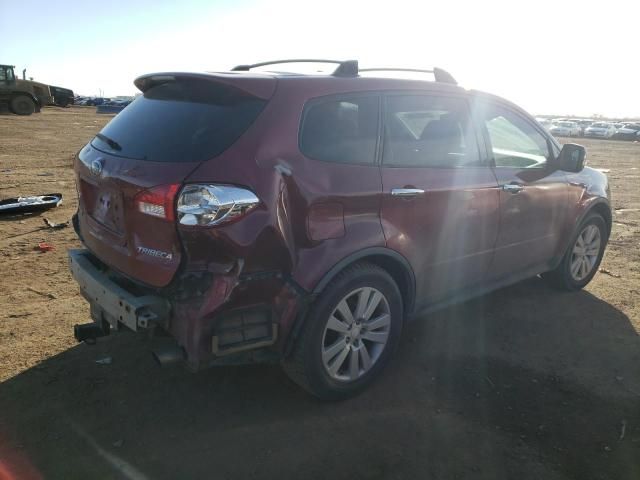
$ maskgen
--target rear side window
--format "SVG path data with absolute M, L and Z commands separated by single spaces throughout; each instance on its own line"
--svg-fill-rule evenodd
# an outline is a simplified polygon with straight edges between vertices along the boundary
M 123 110 L 108 124 L 92 142 L 94 147 L 115 155 L 144 160 L 164 162 L 190 162 L 207 160 L 218 155 L 231 146 L 248 128 L 261 112 L 266 101 L 249 95 L 237 89 L 201 79 L 182 79 L 152 87 Z
M 421 95 L 401 96 L 388 96 L 386 103 L 383 166 L 449 168 L 482 165 L 480 158 L 467 104 L 462 98 Z
M 378 133 L 378 122 L 379 100 L 377 96 L 361 96 L 352 98 L 336 98 L 314 101 L 306 107 L 304 112 L 300 137 L 300 149 L 302 153 L 311 158 L 330 162 L 364 164 L 374 164 Z

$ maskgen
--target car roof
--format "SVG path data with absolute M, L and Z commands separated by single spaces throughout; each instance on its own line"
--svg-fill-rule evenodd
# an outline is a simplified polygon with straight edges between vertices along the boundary
M 330 94 L 353 93 L 372 91 L 423 91 L 465 94 L 504 104 L 529 116 L 528 112 L 511 102 L 494 94 L 461 87 L 449 73 L 439 68 L 430 70 L 378 68 L 374 69 L 358 69 L 357 61 L 286 60 L 252 65 L 240 65 L 229 71 L 205 72 L 163 72 L 144 75 L 137 78 L 134 83 L 143 92 L 153 84 L 153 78 L 164 77 L 193 77 L 215 81 L 230 85 L 262 98 L 270 98 L 276 90 L 276 86 L 296 90 L 304 97 L 311 98 Z M 256 71 L 251 68 L 267 65 L 300 62 L 335 63 L 340 66 L 333 73 L 304 73 L 292 72 L 280 69 L 269 71 Z M 389 76 L 394 72 L 402 73 L 409 72 L 431 74 L 423 78 L 403 78 L 402 74 Z M 339 70 L 346 66 L 346 72 L 339 74 Z

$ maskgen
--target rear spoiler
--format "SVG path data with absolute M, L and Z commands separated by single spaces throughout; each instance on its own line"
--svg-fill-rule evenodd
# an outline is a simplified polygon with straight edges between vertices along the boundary
M 153 87 L 164 83 L 178 81 L 189 78 L 205 80 L 225 85 L 236 88 L 250 95 L 266 100 L 270 99 L 275 90 L 277 81 L 273 76 L 256 74 L 252 75 L 242 74 L 233 72 L 225 73 L 196 73 L 174 72 L 163 72 L 143 75 L 135 79 L 134 84 L 142 93 Z

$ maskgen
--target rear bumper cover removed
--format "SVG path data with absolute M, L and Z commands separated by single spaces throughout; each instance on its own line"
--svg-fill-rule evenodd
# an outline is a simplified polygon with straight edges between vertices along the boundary
M 170 306 L 168 301 L 160 296 L 147 294 L 138 296 L 115 283 L 108 275 L 90 260 L 91 255 L 88 250 L 69 250 L 69 262 L 72 275 L 79 285 L 83 295 L 91 305 L 91 313 L 93 320 L 101 326 L 106 327 L 105 322 L 109 324 L 111 328 L 117 330 L 124 326 L 134 331 L 147 328 L 155 324 L 167 326 L 170 313 Z
M 92 323 L 75 326 L 75 339 L 93 344 L 97 337 L 109 335 L 112 330 L 126 329 L 136 331 L 157 327 L 169 334 L 180 348 L 184 349 L 187 365 L 193 370 L 216 364 L 262 362 L 279 358 L 285 346 L 280 332 L 290 330 L 297 315 L 301 300 L 304 296 L 291 283 L 277 276 L 239 277 L 238 273 L 215 275 L 210 282 L 203 282 L 206 291 L 179 301 L 168 293 L 164 295 L 134 284 L 103 264 L 87 249 L 69 250 L 69 262 L 72 275 L 79 285 L 81 293 L 90 304 Z

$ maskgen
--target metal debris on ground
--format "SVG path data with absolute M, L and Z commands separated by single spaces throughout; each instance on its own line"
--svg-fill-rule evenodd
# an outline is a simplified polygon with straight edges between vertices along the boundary
M 60 223 L 55 223 L 46 218 L 43 219 L 43 220 L 46 226 L 52 229 L 60 229 L 65 228 L 69 226 L 69 221 Z
M 31 196 L 11 198 L 0 200 L 0 214 L 9 214 L 30 213 L 42 211 L 59 206 L 62 201 L 62 193 L 51 193 L 51 194 Z

